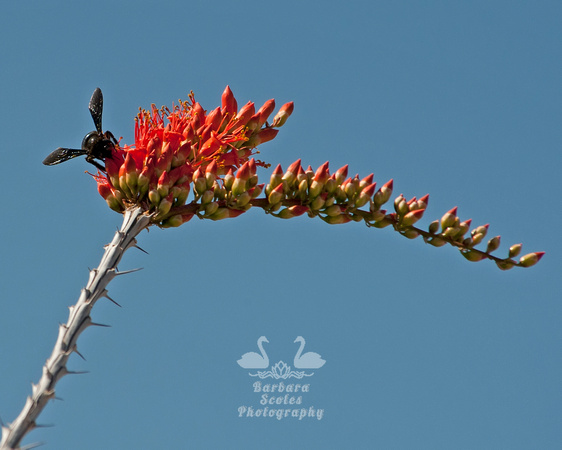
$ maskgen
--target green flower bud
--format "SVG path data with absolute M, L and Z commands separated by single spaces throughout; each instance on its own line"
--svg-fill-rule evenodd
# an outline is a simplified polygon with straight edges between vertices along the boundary
M 509 250 L 509 258 L 512 258 L 518 256 L 520 253 L 522 248 L 522 244 L 514 244 L 516 245 L 512 245 Z

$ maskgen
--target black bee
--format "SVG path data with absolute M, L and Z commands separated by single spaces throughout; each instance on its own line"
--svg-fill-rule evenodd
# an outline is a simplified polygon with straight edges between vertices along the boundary
M 86 155 L 86 161 L 92 164 L 105 173 L 105 167 L 98 163 L 96 159 L 104 162 L 106 158 L 111 157 L 113 151 L 118 142 L 110 131 L 103 133 L 102 127 L 103 96 L 100 88 L 96 88 L 93 93 L 89 103 L 89 110 L 93 119 L 96 129 L 88 133 L 84 138 L 82 142 L 81 149 L 72 149 L 59 147 L 46 157 L 42 164 L 49 165 L 55 165 L 76 157 L 82 155 Z

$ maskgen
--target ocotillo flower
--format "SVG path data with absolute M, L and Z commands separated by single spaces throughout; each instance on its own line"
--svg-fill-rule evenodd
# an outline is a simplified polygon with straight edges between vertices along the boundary
M 256 166 L 269 167 L 266 163 L 250 158 L 257 153 L 256 146 L 274 138 L 293 110 L 292 102 L 284 105 L 276 116 L 273 125 L 266 123 L 275 106 L 274 100 L 268 100 L 256 113 L 253 102 L 249 102 L 237 112 L 237 102 L 228 85 L 222 96 L 222 106 L 207 113 L 190 93 L 188 101 L 182 102 L 170 109 L 164 107 L 157 109 L 153 104 L 150 110 L 140 110 L 135 123 L 135 145 L 116 146 L 112 155 L 106 159 L 106 174 L 96 174 L 98 190 L 113 210 L 122 211 L 134 205 L 140 206 L 152 215 L 152 222 L 161 225 L 171 209 L 185 205 L 192 181 L 195 194 L 201 197 L 208 191 L 224 187 L 224 175 L 245 166 L 243 171 L 235 174 L 233 195 L 238 197 L 257 184 L 255 173 Z M 238 199 L 237 206 L 244 204 L 245 199 Z M 236 214 L 221 212 L 225 216 L 231 217 Z M 178 225 L 179 221 L 176 216 L 173 223 Z M 216 179 L 221 179 L 219 186 Z

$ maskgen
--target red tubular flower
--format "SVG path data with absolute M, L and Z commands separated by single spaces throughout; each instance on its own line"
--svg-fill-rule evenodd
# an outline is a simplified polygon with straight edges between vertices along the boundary
M 257 117 L 258 115 L 257 127 L 260 128 L 267 120 L 273 111 L 275 107 L 275 103 L 274 99 L 269 99 L 271 100 L 266 101 L 262 107 L 260 108 L 256 114 Z
M 256 147 L 261 144 L 269 141 L 275 138 L 279 131 L 272 128 L 267 128 L 253 135 L 248 141 L 248 147 L 252 148 Z
M 227 86 L 224 91 L 221 98 L 222 102 L 222 109 L 223 113 L 228 113 L 232 114 L 237 112 L 237 102 L 229 86 Z
M 122 210 L 134 205 L 142 206 L 149 213 L 154 213 L 154 223 L 173 227 L 192 218 L 184 212 L 174 214 L 174 208 L 183 206 L 186 202 L 186 192 L 190 192 L 189 183 L 196 182 L 200 184 L 194 190 L 197 197 L 210 189 L 229 189 L 225 174 L 235 172 L 241 188 L 239 194 L 257 184 L 256 166 L 269 167 L 266 163 L 252 158 L 256 146 L 275 138 L 279 131 L 266 123 L 275 106 L 274 100 L 269 100 L 256 112 L 253 102 L 248 102 L 238 111 L 238 104 L 228 85 L 222 94 L 221 105 L 207 113 L 190 93 L 188 101 L 182 101 L 171 109 L 164 107 L 157 109 L 154 105 L 148 110 L 140 110 L 135 121 L 135 143 L 131 146 L 116 146 L 111 157 L 106 158 L 106 173 L 96 175 L 99 191 L 113 209 Z M 292 104 L 285 104 L 274 119 L 280 127 L 292 111 Z M 216 215 L 232 217 L 238 213 L 229 210 Z M 198 169 L 200 174 L 193 178 Z M 177 216 L 165 223 L 166 219 Z
M 247 124 L 251 117 L 253 117 L 255 113 L 255 109 L 254 104 L 253 102 L 248 102 L 245 106 L 241 108 L 239 112 L 236 116 L 236 125 L 240 126 L 244 126 Z

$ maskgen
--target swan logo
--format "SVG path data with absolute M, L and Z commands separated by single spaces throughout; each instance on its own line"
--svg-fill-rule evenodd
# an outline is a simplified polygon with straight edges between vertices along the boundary
M 249 373 L 250 376 L 258 377 L 262 379 L 270 377 L 276 379 L 287 379 L 293 377 L 299 379 L 311 376 L 315 373 L 308 373 L 303 370 L 292 370 L 290 366 L 282 360 L 270 366 L 269 358 L 263 346 L 264 343 L 270 343 L 265 336 L 261 336 L 257 341 L 257 347 L 261 353 L 251 352 L 244 353 L 237 363 L 244 369 L 270 369 L 268 370 L 259 370 L 254 373 Z M 300 345 L 293 359 L 293 365 L 295 369 L 320 369 L 326 362 L 318 353 L 310 352 L 303 353 L 306 342 L 302 336 L 298 336 L 293 343 L 299 343 Z
M 248 372 L 250 376 L 262 379 L 271 378 L 281 381 L 270 384 L 259 381 L 252 382 L 252 393 L 259 394 L 258 405 L 242 405 L 238 407 L 238 417 L 252 418 L 261 417 L 275 418 L 279 420 L 286 418 L 296 418 L 300 421 L 306 418 L 315 418 L 321 421 L 325 413 L 323 409 L 304 405 L 307 395 L 311 389 L 311 383 L 288 383 L 282 381 L 291 378 L 301 379 L 315 375 L 310 369 L 320 369 L 327 362 L 316 352 L 304 352 L 306 341 L 302 336 L 298 336 L 293 343 L 300 344 L 293 359 L 293 368 L 282 360 L 270 365 L 270 360 L 263 344 L 270 344 L 266 336 L 260 336 L 257 341 L 258 352 L 248 352 L 243 354 L 237 362 L 239 366 L 245 369 L 255 370 L 255 372 Z

